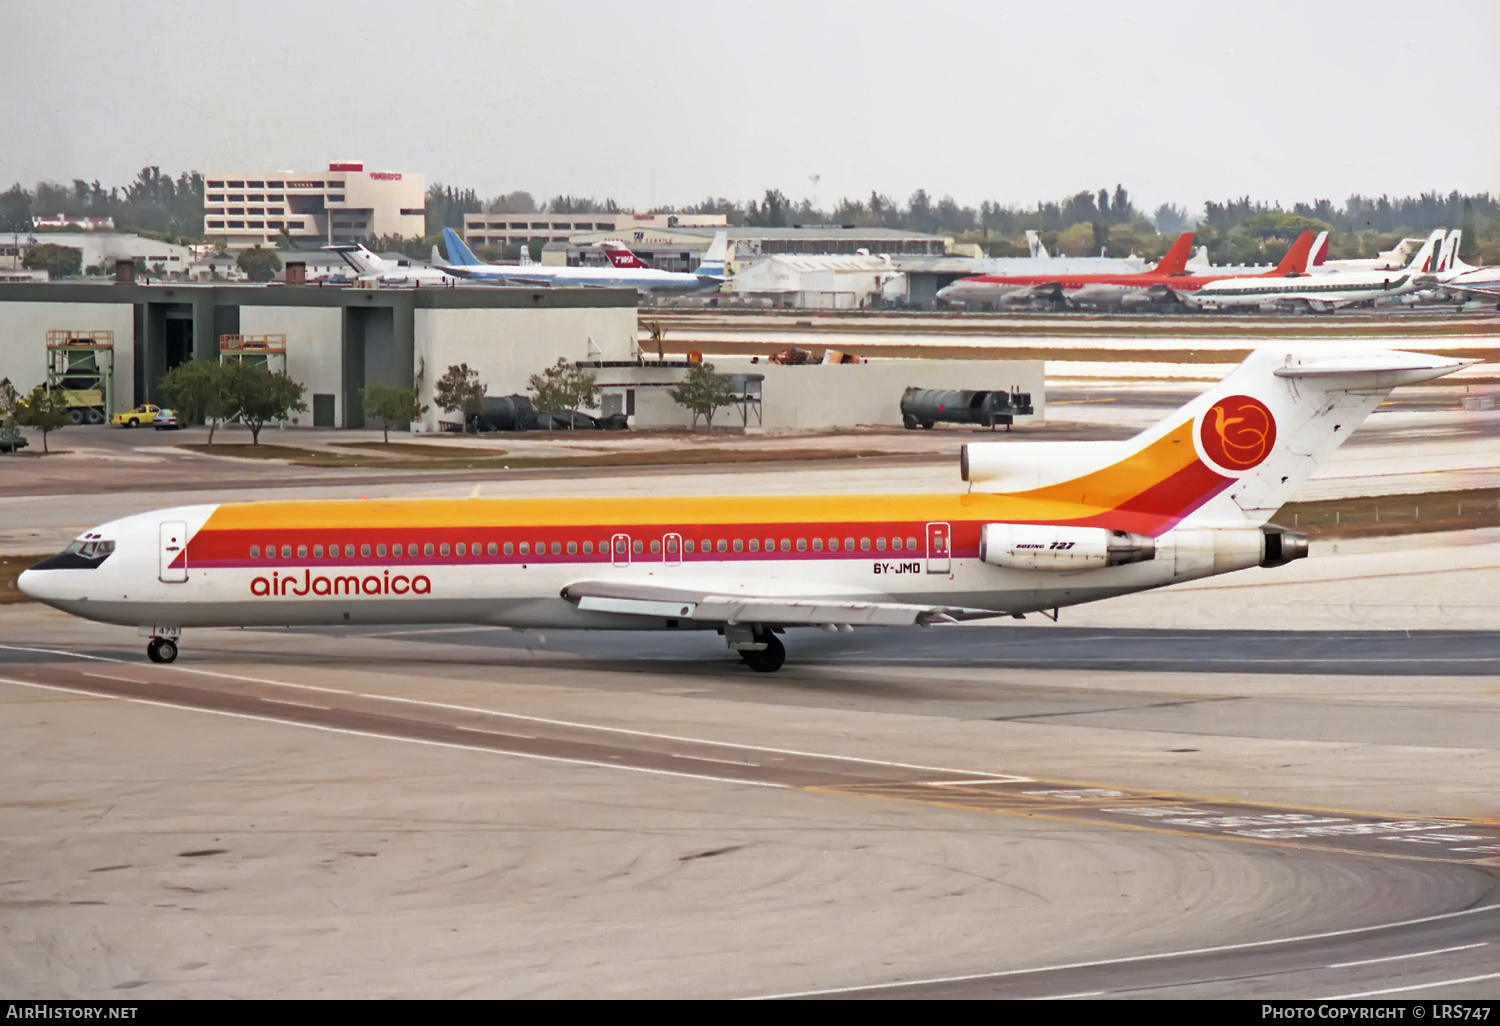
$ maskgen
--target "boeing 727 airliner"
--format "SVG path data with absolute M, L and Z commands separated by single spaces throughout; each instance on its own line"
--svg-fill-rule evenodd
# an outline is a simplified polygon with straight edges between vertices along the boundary
M 1259 566 L 1275 567 L 1308 555 L 1306 538 L 1268 520 L 1395 386 L 1435 379 L 1475 361 L 1403 352 L 1356 350 L 1340 346 L 1259 349 L 1217 386 L 1130 441 L 973 443 L 964 448 L 960 468 L 969 490 L 947 494 L 572 499 L 293 501 L 188 506 L 122 518 L 97 527 L 19 577 L 24 593 L 82 618 L 142 628 L 153 661 L 174 661 L 183 627 L 456 623 L 555 629 L 717 630 L 754 671 L 776 671 L 786 657 L 780 634 L 794 626 L 846 632 L 857 626 L 930 625 L 1043 611 Z

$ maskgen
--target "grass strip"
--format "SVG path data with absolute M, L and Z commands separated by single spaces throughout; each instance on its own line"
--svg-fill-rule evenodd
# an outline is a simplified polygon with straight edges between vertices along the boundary
M 1311 538 L 1348 538 L 1464 530 L 1500 526 L 1500 488 L 1395 494 L 1287 503 L 1272 517 L 1275 523 L 1304 532 Z

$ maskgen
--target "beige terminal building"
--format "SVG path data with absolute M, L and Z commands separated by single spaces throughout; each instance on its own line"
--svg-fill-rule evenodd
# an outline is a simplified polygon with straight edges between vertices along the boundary
M 211 241 L 222 241 L 232 250 L 260 245 L 273 248 L 285 233 L 299 249 L 358 242 L 368 237 L 420 238 L 426 234 L 424 176 L 400 171 L 368 171 L 360 161 L 331 162 L 324 171 L 209 171 L 205 176 L 204 235 Z

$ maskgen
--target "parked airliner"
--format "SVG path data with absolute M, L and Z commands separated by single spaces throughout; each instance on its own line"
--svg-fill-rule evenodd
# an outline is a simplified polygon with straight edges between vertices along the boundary
M 1222 274 L 1193 274 L 1186 270 L 1194 235 L 1190 232 L 1181 235 L 1156 266 L 1146 271 L 1125 273 L 1058 274 L 1054 272 L 1011 276 L 984 275 L 961 279 L 938 291 L 938 299 L 970 303 L 992 301 L 1011 301 L 1047 298 L 1073 306 L 1114 305 L 1180 298 L 1226 276 Z M 1268 278 L 1305 272 L 1312 245 L 1313 232 L 1304 232 L 1292 245 L 1278 266 L 1261 275 Z
M 727 232 L 717 232 L 697 269 L 692 273 L 672 272 L 642 266 L 614 263 L 609 267 L 485 264 L 473 253 L 453 229 L 445 227 L 442 232 L 449 259 L 444 269 L 453 274 L 476 281 L 532 287 L 627 287 L 645 291 L 687 291 L 716 289 L 724 283 L 727 254 Z
M 140 628 L 154 662 L 174 661 L 182 628 L 453 623 L 556 629 L 716 630 L 753 670 L 776 671 L 786 657 L 780 635 L 788 628 L 934 624 L 1035 613 L 1258 566 L 1273 568 L 1308 555 L 1306 537 L 1268 521 L 1394 387 L 1440 377 L 1475 361 L 1339 345 L 1258 349 L 1221 383 L 1130 441 L 971 443 L 959 463 L 969 490 L 938 494 L 522 499 L 295 501 L 195 505 L 130 516 L 95 527 L 18 579 L 25 594 L 82 618 Z
M 1419 279 L 1433 271 L 1437 263 L 1438 248 L 1447 232 L 1438 228 L 1429 237 L 1405 268 L 1399 271 L 1338 271 L 1270 280 L 1263 277 L 1228 278 L 1213 282 L 1182 296 L 1185 304 L 1199 309 L 1218 310 L 1240 307 L 1273 308 L 1280 306 L 1299 306 L 1317 311 L 1327 311 L 1357 303 L 1399 296 L 1416 291 L 1422 284 Z

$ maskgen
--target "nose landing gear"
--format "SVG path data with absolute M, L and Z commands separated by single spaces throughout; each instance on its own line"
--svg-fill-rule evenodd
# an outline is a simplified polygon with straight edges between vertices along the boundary
M 165 664 L 174 662 L 178 655 L 178 646 L 172 639 L 157 637 L 151 639 L 147 647 L 147 655 L 152 662 Z

